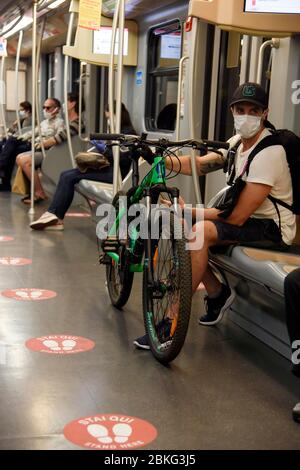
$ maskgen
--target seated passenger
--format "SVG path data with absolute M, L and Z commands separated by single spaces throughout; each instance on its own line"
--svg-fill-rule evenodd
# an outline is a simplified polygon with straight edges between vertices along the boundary
M 295 217 L 291 211 L 277 204 L 273 204 L 267 197 L 271 195 L 291 205 L 293 201 L 293 197 L 291 176 L 284 148 L 278 145 L 263 149 L 255 157 L 246 173 L 247 161 L 252 150 L 271 132 L 265 127 L 268 111 L 268 101 L 266 93 L 260 85 L 253 83 L 247 83 L 242 85 L 235 91 L 230 105 L 234 120 L 235 128 L 238 135 L 229 140 L 231 148 L 239 143 L 236 153 L 234 166 L 236 177 L 240 177 L 245 183 L 230 213 L 225 215 L 225 211 L 215 208 L 204 209 L 204 221 L 194 225 L 192 232 L 202 231 L 204 235 L 203 248 L 191 251 L 192 269 L 192 287 L 194 293 L 202 281 L 207 291 L 206 304 L 206 312 L 199 320 L 200 325 L 216 325 L 233 303 L 236 294 L 231 288 L 219 281 L 208 265 L 208 256 L 209 248 L 219 245 L 226 245 L 249 242 L 265 242 L 274 247 L 280 245 L 287 246 L 292 244 L 296 231 Z M 197 158 L 198 175 L 202 175 L 223 168 L 227 161 L 228 152 L 224 151 L 223 156 L 212 152 L 206 156 Z M 186 156 L 180 159 L 182 173 L 191 174 L 191 168 L 190 157 Z M 173 157 L 168 157 L 166 163 L 168 168 L 180 171 L 180 163 Z M 137 347 L 149 349 L 148 340 L 146 335 L 133 342 Z M 173 312 L 168 314 L 171 319 L 176 313 L 176 306 Z M 179 203 L 184 206 L 183 199 Z M 195 208 L 192 215 L 196 214 Z
M 59 182 L 51 204 L 47 211 L 36 221 L 30 224 L 31 229 L 42 230 L 47 228 L 51 230 L 64 230 L 63 220 L 72 202 L 74 195 L 74 187 L 82 179 L 107 183 L 113 183 L 113 157 L 110 147 L 102 153 L 107 157 L 111 165 L 100 170 L 89 170 L 82 174 L 77 168 L 65 171 L 61 173 Z M 130 116 L 124 104 L 122 102 L 121 117 L 121 132 L 125 134 L 137 134 L 131 122 Z M 131 162 L 128 151 L 120 151 L 120 167 L 122 178 L 124 178 L 130 170 Z M 108 119 L 108 110 L 106 110 L 106 116 Z M 114 112 L 116 105 L 114 102 Z
M 79 126 L 79 98 L 77 93 L 68 93 L 67 106 L 67 110 L 69 119 L 71 136 L 78 134 Z M 43 141 L 44 148 L 47 149 L 60 144 L 67 139 L 67 132 L 65 127 L 60 125 L 53 131 L 52 136 L 45 138 Z M 31 153 L 25 152 L 17 156 L 17 165 L 21 167 L 22 170 L 29 180 L 31 180 Z M 40 181 L 39 175 L 37 170 L 35 170 L 35 181 L 34 185 L 35 189 L 35 202 L 41 202 L 47 198 Z M 40 166 L 42 162 L 43 156 L 42 152 L 35 152 L 35 163 L 36 167 Z M 30 197 L 21 199 L 26 204 L 30 204 Z M 54 120 L 58 112 L 54 112 L 53 116 Z M 37 143 L 37 150 L 41 147 L 40 143 Z M 44 113 L 45 117 L 47 116 L 47 109 Z
M 20 103 L 19 108 L 19 112 L 18 110 L 20 121 L 21 129 L 23 128 L 30 127 L 31 125 L 32 108 L 31 103 L 27 101 L 24 101 Z M 17 134 L 18 132 L 18 124 L 16 119 L 8 130 L 9 134 Z
M 286 311 L 286 320 L 292 351 L 292 360 L 293 364 L 292 369 L 293 374 L 300 378 L 300 269 L 297 269 L 286 276 L 284 284 L 284 288 Z M 300 402 L 293 408 L 293 416 L 294 420 L 300 423 Z
M 10 191 L 11 188 L 10 183 L 11 176 L 17 155 L 24 152 L 29 152 L 31 149 L 31 139 L 32 131 L 28 131 L 27 133 L 23 134 L 17 138 L 13 137 L 8 140 L 0 154 L 0 175 L 2 179 L 2 184 L 0 190 L 6 191 Z M 58 115 L 61 106 L 59 100 L 52 98 L 48 98 L 44 104 L 44 115 L 45 119 L 41 122 L 41 132 L 45 148 L 50 148 L 53 144 L 52 136 L 56 135 L 65 130 L 64 122 Z M 40 164 L 42 160 L 42 154 L 37 154 L 36 164 Z M 40 146 L 39 137 L 36 137 L 36 146 Z M 35 130 L 35 135 L 38 135 L 38 127 Z

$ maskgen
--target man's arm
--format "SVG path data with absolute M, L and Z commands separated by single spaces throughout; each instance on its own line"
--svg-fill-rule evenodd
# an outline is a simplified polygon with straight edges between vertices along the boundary
M 225 157 L 213 152 L 212 152 L 202 157 L 196 156 L 196 162 L 197 172 L 199 176 L 201 176 L 209 173 L 223 168 L 226 160 Z M 173 157 L 167 157 L 165 161 L 166 162 L 166 166 L 169 170 L 173 170 L 175 172 L 179 172 L 186 175 L 192 175 L 191 164 L 191 156 L 183 156 L 177 158 Z M 179 162 L 178 158 L 181 160 Z
M 210 208 L 204 209 L 204 220 L 216 220 L 223 221 L 226 223 L 239 226 L 242 226 L 247 220 L 258 208 L 262 204 L 269 194 L 272 187 L 268 185 L 257 183 L 246 183 L 245 187 L 241 193 L 237 204 L 228 218 L 224 219 L 218 215 L 223 211 L 215 208 Z M 194 207 L 192 210 L 193 217 L 196 218 L 196 210 Z

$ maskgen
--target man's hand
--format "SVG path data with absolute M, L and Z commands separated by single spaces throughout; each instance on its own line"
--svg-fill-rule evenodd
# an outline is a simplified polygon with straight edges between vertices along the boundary
M 165 205 L 169 207 L 170 207 L 174 204 L 170 201 L 171 200 L 165 199 L 161 197 L 160 200 L 160 204 Z M 183 210 L 185 206 L 185 202 L 184 200 L 180 195 L 179 198 L 178 202 L 181 209 Z

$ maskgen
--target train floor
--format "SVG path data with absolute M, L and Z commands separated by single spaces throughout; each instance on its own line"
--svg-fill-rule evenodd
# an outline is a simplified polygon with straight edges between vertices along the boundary
M 153 358 L 150 352 L 136 350 L 131 342 L 144 332 L 141 303 L 141 275 L 137 274 L 128 304 L 120 312 L 111 306 L 106 290 L 104 269 L 97 262 L 95 225 L 90 218 L 67 217 L 64 232 L 32 232 L 29 228 L 28 208 L 21 204 L 18 196 L 0 192 L 0 250 L 0 316 L 0 449 L 34 449 L 133 448 L 176 450 L 215 449 L 300 449 L 300 426 L 292 421 L 291 409 L 300 399 L 300 380 L 291 375 L 289 362 L 238 327 L 227 318 L 217 327 L 200 327 L 196 321 L 202 307 L 202 293 L 196 295 L 186 343 L 179 357 L 168 367 L 164 367 Z M 36 216 L 47 208 L 36 206 Z M 71 213 L 82 209 L 72 207 Z

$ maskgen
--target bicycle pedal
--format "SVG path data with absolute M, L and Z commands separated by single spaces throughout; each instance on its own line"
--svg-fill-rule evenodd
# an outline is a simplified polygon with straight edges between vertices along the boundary
M 112 238 L 108 238 L 102 242 L 101 247 L 104 252 L 118 252 L 120 245 L 119 241 L 118 239 L 114 237 L 115 238 L 110 237 Z
M 99 257 L 99 263 L 105 265 L 110 265 L 111 263 L 111 257 L 106 254 L 101 254 Z

